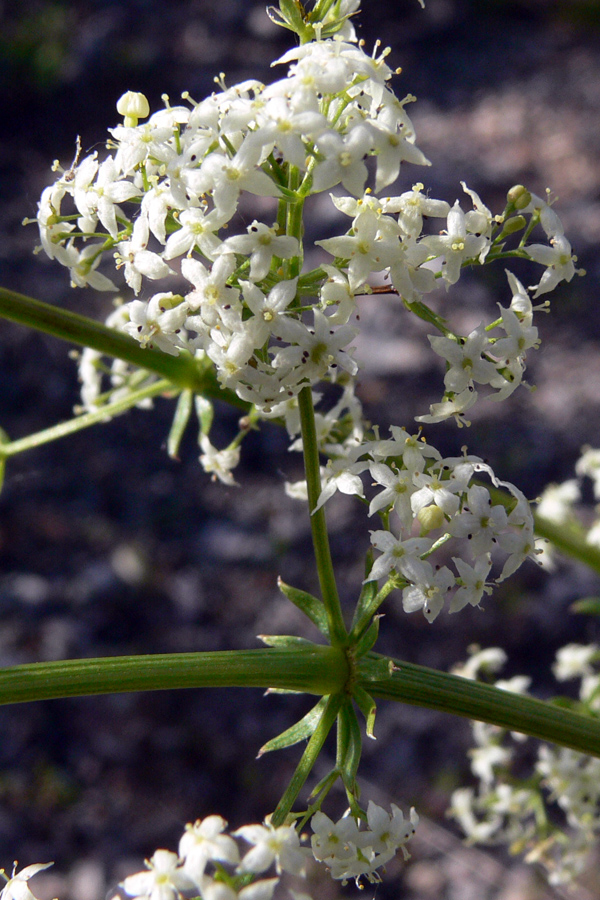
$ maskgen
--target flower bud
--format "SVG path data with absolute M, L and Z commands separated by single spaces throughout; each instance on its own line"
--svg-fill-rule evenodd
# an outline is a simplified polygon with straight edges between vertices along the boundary
M 442 509 L 434 504 L 424 507 L 417 512 L 417 518 L 422 527 L 422 533 L 426 534 L 431 531 L 440 527 L 444 524 L 445 518 Z
M 518 209 L 523 209 L 527 207 L 531 201 L 531 193 L 522 185 L 515 185 L 507 192 L 507 203 Z
M 143 93 L 129 91 L 121 96 L 117 103 L 117 110 L 119 114 L 124 116 L 124 123 L 126 127 L 136 127 L 138 123 L 138 119 L 148 117 L 150 109 L 148 100 Z
M 521 230 L 526 227 L 527 222 L 524 216 L 520 215 L 511 217 L 504 222 L 500 237 L 507 236 Z

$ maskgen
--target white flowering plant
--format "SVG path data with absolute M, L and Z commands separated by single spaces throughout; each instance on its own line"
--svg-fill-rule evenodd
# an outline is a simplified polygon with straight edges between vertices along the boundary
M 126 896 L 174 900 L 180 896 L 217 900 L 270 898 L 283 874 L 302 877 L 310 857 L 325 865 L 333 879 L 377 882 L 385 864 L 406 847 L 418 824 L 417 812 L 362 804 L 357 780 L 364 718 L 366 735 L 373 738 L 377 698 L 437 709 L 478 720 L 473 768 L 483 787 L 455 794 L 451 810 L 473 840 L 505 840 L 542 862 L 551 837 L 555 878 L 572 878 L 600 830 L 598 791 L 581 787 L 599 781 L 598 648 L 565 649 L 556 671 L 584 677 L 580 704 L 542 702 L 527 695 L 524 682 L 485 684 L 475 676 L 502 661 L 501 651 L 476 654 L 457 674 L 447 674 L 376 653 L 381 607 L 397 591 L 405 613 L 420 612 L 432 624 L 440 614 L 477 606 L 524 563 L 540 561 L 538 534 L 600 571 L 598 540 L 566 527 L 565 505 L 579 497 L 573 483 L 543 497 L 537 518 L 522 491 L 465 448 L 457 456 L 445 457 L 423 433 L 423 427 L 450 419 L 468 427 L 467 414 L 482 397 L 503 402 L 523 383 L 527 354 L 541 343 L 534 315 L 549 308 L 548 293 L 581 273 L 553 203 L 518 184 L 508 191 L 504 208 L 494 214 L 467 184 L 453 203 L 431 197 L 421 180 L 388 193 L 408 165 L 427 166 L 406 107 L 416 98 L 395 96 L 387 49 L 367 53 L 352 27 L 359 0 L 280 0 L 269 16 L 297 36 L 297 45 L 273 64 L 288 71 L 268 85 L 252 80 L 228 87 L 221 75 L 211 96 L 152 111 L 143 93 L 127 92 L 116 105 L 123 122 L 110 129 L 105 153 L 78 154 L 43 192 L 36 220 L 44 253 L 68 269 L 72 284 L 115 294 L 115 306 L 105 325 L 0 288 L 0 316 L 78 344 L 82 402 L 74 419 L 28 437 L 0 442 L 1 466 L 17 453 L 112 418 L 161 396 L 177 397 L 167 451 L 174 457 L 193 414 L 200 423 L 200 464 L 212 478 L 232 487 L 245 436 L 259 426 L 286 430 L 291 450 L 303 452 L 305 479 L 285 489 L 303 503 L 310 521 L 320 596 L 279 581 L 280 590 L 319 630 L 315 642 L 289 635 L 262 635 L 266 649 L 78 660 L 16 666 L 0 672 L 0 703 L 98 693 L 190 687 L 247 686 L 310 694 L 319 698 L 303 719 L 263 746 L 261 754 L 306 742 L 291 783 L 262 825 L 245 825 L 228 835 L 223 818 L 213 814 L 187 826 L 177 853 L 158 849 L 141 873 L 126 878 L 121 887 Z M 368 425 L 355 389 L 360 368 L 354 352 L 361 295 L 384 295 L 431 326 L 430 349 L 446 363 L 442 395 L 413 427 Z M 463 336 L 427 300 L 435 289 L 455 286 L 465 268 L 509 263 L 516 258 L 541 266 L 538 281 L 528 288 L 507 268 L 507 300 L 494 317 Z M 325 506 L 337 490 L 352 497 L 374 527 L 354 610 L 341 609 L 328 535 Z M 506 789 L 496 776 L 512 759 L 503 739 L 510 731 L 548 741 L 540 750 L 535 787 Z M 345 233 L 316 241 L 322 262 L 310 269 L 304 231 L 312 196 L 329 193 Z M 240 410 L 239 429 L 225 448 L 210 439 L 217 400 Z M 330 730 L 337 729 L 337 753 L 334 767 L 301 799 Z M 31 900 L 28 879 L 46 866 L 32 865 L 7 878 L 2 900 Z M 341 780 L 349 809 L 337 822 L 322 809 L 334 784 Z M 564 810 L 570 831 L 559 831 L 542 815 L 545 788 Z M 247 197 L 259 198 L 265 221 L 242 216 Z M 598 476 L 597 451 L 588 451 L 579 473 Z M 311 824 L 310 849 L 303 830 Z

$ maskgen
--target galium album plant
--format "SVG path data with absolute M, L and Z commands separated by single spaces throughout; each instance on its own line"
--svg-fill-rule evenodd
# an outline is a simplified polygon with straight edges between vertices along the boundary
M 297 39 L 275 64 L 275 79 L 269 86 L 253 80 L 230 86 L 221 75 L 213 94 L 151 111 L 143 93 L 127 92 L 116 103 L 120 122 L 110 129 L 105 150 L 84 154 L 79 145 L 71 167 L 54 166 L 55 180 L 41 195 L 37 217 L 42 250 L 68 270 L 71 283 L 114 295 L 114 308 L 104 325 L 2 289 L 0 314 L 80 345 L 81 405 L 74 419 L 18 441 L 3 437 L 2 463 L 18 452 L 112 418 L 164 395 L 177 398 L 167 452 L 176 456 L 183 433 L 195 416 L 200 425 L 200 464 L 211 477 L 232 486 L 246 435 L 256 428 L 286 429 L 290 450 L 303 453 L 305 479 L 285 486 L 309 516 L 320 595 L 280 582 L 281 592 L 309 618 L 319 635 L 314 642 L 288 635 L 261 635 L 267 649 L 66 661 L 17 666 L 1 672 L 2 703 L 116 691 L 206 686 L 247 686 L 313 694 L 314 704 L 306 716 L 262 747 L 261 755 L 299 743 L 299 763 L 275 810 L 265 810 L 264 824 L 242 825 L 230 833 L 217 810 L 186 826 L 177 851 L 160 849 L 120 886 L 127 896 L 167 900 L 181 896 L 217 900 L 269 900 L 283 875 L 303 876 L 311 858 L 339 881 L 378 882 L 389 860 L 406 849 L 419 823 L 417 811 L 392 804 L 390 811 L 361 799 L 358 777 L 362 738 L 374 738 L 377 698 L 441 709 L 477 720 L 471 766 L 480 786 L 455 792 L 451 811 L 472 841 L 503 842 L 545 866 L 556 883 L 578 875 L 600 830 L 600 648 L 569 645 L 558 653 L 555 677 L 581 679 L 580 701 L 540 702 L 529 695 L 526 679 L 484 683 L 506 660 L 501 649 L 480 650 L 450 675 L 376 653 L 380 615 L 390 597 L 399 598 L 405 613 L 435 619 L 467 609 L 494 602 L 494 587 L 543 555 L 535 533 L 599 569 L 598 525 L 588 532 L 572 522 L 578 487 L 573 481 L 544 494 L 537 518 L 523 493 L 464 446 L 449 458 L 436 449 L 434 424 L 449 419 L 464 427 L 476 402 L 504 402 L 523 382 L 528 354 L 539 347 L 538 312 L 550 310 L 548 296 L 557 284 L 581 273 L 550 196 L 538 197 L 521 184 L 509 188 L 504 208 L 494 212 L 463 182 L 456 200 L 435 199 L 425 185 L 428 161 L 419 148 L 409 113 L 414 96 L 396 97 L 388 49 L 364 47 L 352 27 L 360 0 L 282 0 L 267 13 Z M 415 423 L 366 423 L 355 389 L 360 367 L 353 349 L 361 297 L 372 293 L 429 323 L 431 351 L 446 364 L 440 395 Z M 354 609 L 341 609 L 326 523 L 327 502 L 338 491 L 354 497 L 371 543 Z M 454 330 L 450 300 L 441 315 L 427 300 L 434 290 L 455 286 L 465 268 L 493 264 L 506 270 L 505 298 L 494 317 L 464 335 Z M 322 262 L 314 269 L 305 264 L 305 220 L 316 194 L 326 194 L 339 212 L 340 235 L 316 241 Z M 215 446 L 211 433 L 216 400 L 239 408 L 239 429 L 227 446 Z M 510 772 L 515 744 L 525 735 L 541 739 L 533 772 L 525 779 Z M 5 874 L 4 900 L 32 900 L 28 881 L 48 863 Z M 337 733 L 336 765 L 315 785 L 311 772 L 330 730 Z M 509 268 L 512 259 L 530 260 L 539 267 L 536 284 L 525 286 Z M 594 478 L 599 498 L 600 456 L 586 449 L 578 473 Z M 242 221 L 239 202 L 246 196 L 261 198 L 262 220 Z M 328 795 L 341 780 L 348 810 L 338 819 Z

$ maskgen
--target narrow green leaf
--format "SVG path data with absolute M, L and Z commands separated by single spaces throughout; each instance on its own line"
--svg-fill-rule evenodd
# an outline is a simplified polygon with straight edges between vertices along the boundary
M 193 395 L 190 389 L 182 391 L 178 400 L 175 414 L 167 442 L 167 451 L 169 456 L 173 459 L 178 459 L 179 448 L 183 435 L 188 424 L 192 408 L 192 401 Z
M 355 711 L 351 703 L 347 702 L 340 710 L 338 717 L 338 740 L 337 767 L 340 772 L 344 785 L 349 794 L 355 795 L 356 790 L 356 775 L 361 758 L 362 742 L 360 728 Z
M 300 34 L 305 28 L 303 15 L 304 11 L 302 5 L 296 0 L 279 0 L 280 12 L 282 17 L 297 34 Z
M 267 742 L 258 752 L 257 757 L 258 758 L 267 753 L 289 747 L 309 738 L 315 731 L 327 702 L 327 698 L 323 697 L 318 702 L 302 719 L 276 737 Z
M 356 685 L 353 692 L 353 697 L 357 704 L 366 721 L 366 733 L 369 738 L 375 739 L 374 731 L 374 727 L 376 712 L 376 706 L 375 702 L 368 692 L 358 685 Z
M 590 597 L 586 598 L 583 598 L 571 604 L 570 609 L 574 613 L 600 616 L 600 598 L 596 597 Z
M 289 649 L 299 649 L 303 647 L 312 647 L 316 646 L 313 642 L 297 636 L 289 635 L 261 635 L 257 636 L 263 643 L 270 647 Z
M 363 655 L 367 652 L 372 649 L 377 640 L 379 631 L 379 622 L 383 615 L 376 615 L 370 625 L 356 644 L 355 651 L 357 658 Z
M 329 637 L 329 632 L 326 612 L 323 602 L 316 597 L 304 591 L 295 588 L 284 583 L 280 577 L 278 580 L 278 586 L 284 595 L 298 608 L 307 616 L 325 637 Z
M 212 402 L 206 397 L 200 394 L 195 396 L 195 406 L 196 412 L 200 425 L 200 435 L 204 434 L 208 435 L 211 428 L 214 416 L 214 407 Z
M 2 445 L 10 444 L 10 439 L 8 435 L 4 430 L 0 428 L 0 493 L 1 493 L 4 481 L 6 466 L 6 457 L 4 453 L 2 453 Z
M 343 699 L 343 695 L 337 694 L 323 699 L 327 701 L 319 717 L 318 724 L 311 736 L 288 786 L 271 817 L 271 824 L 275 827 L 282 825 L 286 820 L 307 778 L 316 762 L 327 737 L 337 718 Z

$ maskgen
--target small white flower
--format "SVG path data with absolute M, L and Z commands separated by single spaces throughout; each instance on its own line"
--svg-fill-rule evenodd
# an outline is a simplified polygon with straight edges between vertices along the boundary
M 49 862 L 46 864 L 32 864 L 22 869 L 17 873 L 14 869 L 12 876 L 8 877 L 4 871 L 0 870 L 1 874 L 7 879 L 7 882 L 0 892 L 0 896 L 1 900 L 37 900 L 29 888 L 28 881 L 39 872 L 48 868 L 54 864 Z
M 456 612 L 468 605 L 478 606 L 484 594 L 491 594 L 492 587 L 487 584 L 486 580 L 491 569 L 491 558 L 485 554 L 475 560 L 474 566 L 471 566 L 462 559 L 455 557 L 453 559 L 460 577 L 459 587 L 452 599 L 449 609 L 450 614 Z
M 569 282 L 578 271 L 575 267 L 577 257 L 572 254 L 571 245 L 563 234 L 553 236 L 550 240 L 550 246 L 537 244 L 526 247 L 526 252 L 531 259 L 547 267 L 537 286 L 533 299 L 535 299 L 542 294 L 553 290 L 560 281 L 565 280 Z
M 552 668 L 555 678 L 560 681 L 564 681 L 576 678 L 580 678 L 594 674 L 594 670 L 591 664 L 599 659 L 599 648 L 598 644 L 583 645 L 572 643 L 559 649 L 556 654 L 556 660 Z
M 278 878 L 256 880 L 237 891 L 231 886 L 221 881 L 216 881 L 204 875 L 200 884 L 200 894 L 203 900 L 271 900 L 275 888 L 279 882 Z
M 228 486 L 232 486 L 236 485 L 231 470 L 238 465 L 240 457 L 240 448 L 236 447 L 219 450 L 212 445 L 207 435 L 202 434 L 200 438 L 200 445 L 203 452 L 200 457 L 200 461 L 203 467 L 204 471 L 212 475 L 215 480 L 217 479 Z
M 367 812 L 367 819 L 370 830 L 367 838 L 370 844 L 377 853 L 382 853 L 389 850 L 395 851 L 413 837 L 420 818 L 413 807 L 411 809 L 409 819 L 405 819 L 403 813 L 395 804 L 391 804 L 391 816 L 381 807 L 376 805 L 373 801 L 369 801 Z
M 414 583 L 404 588 L 402 596 L 403 610 L 408 613 L 421 609 L 426 619 L 431 622 L 435 619 L 443 607 L 447 593 L 455 584 L 455 578 L 451 571 L 445 566 L 435 571 L 429 562 L 419 561 L 421 565 L 415 566 L 412 560 L 406 566 L 406 577 Z
M 225 240 L 218 252 L 242 254 L 250 258 L 250 278 L 256 281 L 260 281 L 265 278 L 269 271 L 273 257 L 288 259 L 299 253 L 299 244 L 296 238 L 289 236 L 277 234 L 277 225 L 270 227 L 255 220 L 247 227 L 248 234 L 234 236 Z
M 270 825 L 250 825 L 242 827 L 233 833 L 254 845 L 252 849 L 246 853 L 239 867 L 239 871 L 259 873 L 266 871 L 274 861 L 278 875 L 283 871 L 298 875 L 304 874 L 308 850 L 300 846 L 300 839 L 296 830 L 293 826 L 281 826 L 276 828 Z
M 558 524 L 564 524 L 573 514 L 573 505 L 579 501 L 581 495 L 578 482 L 574 479 L 570 479 L 560 484 L 551 484 L 544 489 L 537 506 L 537 513 L 539 517 Z
M 322 490 L 313 513 L 322 507 L 336 491 L 349 495 L 364 497 L 363 485 L 358 473 L 365 471 L 368 463 L 362 462 L 351 463 L 347 458 L 339 458 L 334 460 L 329 459 L 325 469 L 322 484 Z
M 151 859 L 145 861 L 148 871 L 134 874 L 125 878 L 122 884 L 123 890 L 130 896 L 147 900 L 178 900 L 182 891 L 187 891 L 193 889 L 195 885 L 191 878 L 185 873 L 176 854 L 166 850 L 157 850 Z
M 149 239 L 149 225 L 147 217 L 141 213 L 134 223 L 132 234 L 129 240 L 118 242 L 115 254 L 118 268 L 125 266 L 125 279 L 136 295 L 140 292 L 143 276 L 155 280 L 160 279 L 172 274 L 172 270 L 159 255 L 146 249 Z
M 397 538 L 389 531 L 380 530 L 371 532 L 371 544 L 378 550 L 382 551 L 382 555 L 376 560 L 368 576 L 369 581 L 377 580 L 389 574 L 392 569 L 400 573 L 409 580 L 416 576 L 426 580 L 428 572 L 427 564 L 419 558 L 430 549 L 433 543 L 429 538 L 409 538 L 404 540 Z
M 492 506 L 489 492 L 484 486 L 473 485 L 469 489 L 465 506 L 462 512 L 453 519 L 449 526 L 450 533 L 457 537 L 468 537 L 470 541 L 470 551 L 472 556 L 476 558 L 489 552 L 495 539 L 506 530 L 508 523 L 507 513 L 503 506 L 499 505 Z
M 442 270 L 442 275 L 447 286 L 455 283 L 459 280 L 461 268 L 464 261 L 477 257 L 481 261 L 490 243 L 483 235 L 477 236 L 467 232 L 467 222 L 457 200 L 447 215 L 447 234 L 441 235 L 425 236 L 423 241 L 434 255 L 443 259 Z
M 471 424 L 464 417 L 465 412 L 473 406 L 477 400 L 478 394 L 476 390 L 469 386 L 458 394 L 454 395 L 446 395 L 442 401 L 431 405 L 429 414 L 415 417 L 417 421 L 427 423 L 437 423 L 453 417 L 459 427 Z
M 239 853 L 237 845 L 231 837 L 223 833 L 228 824 L 221 816 L 211 815 L 202 820 L 198 820 L 194 823 L 186 825 L 186 830 L 179 843 L 179 854 L 183 861 L 183 867 L 186 873 L 198 884 L 209 861 L 225 862 L 235 865 L 239 862 Z
M 312 853 L 319 862 L 334 857 L 340 860 L 351 859 L 354 853 L 354 849 L 359 841 L 359 830 L 356 820 L 351 816 L 343 816 L 336 824 L 325 814 L 321 811 L 316 811 L 311 820 L 311 826 L 313 833 L 311 840 Z
M 492 350 L 483 322 L 465 338 L 458 341 L 453 340 L 444 336 L 427 336 L 434 351 L 449 363 L 444 379 L 446 391 L 450 392 L 459 393 L 474 383 L 488 384 L 497 377 L 497 368 L 494 363 L 483 357 Z

